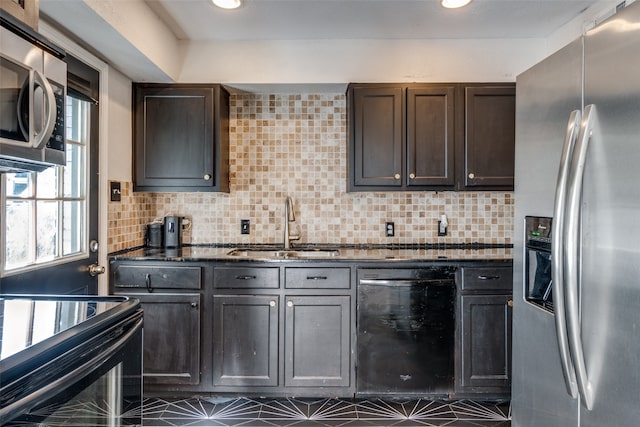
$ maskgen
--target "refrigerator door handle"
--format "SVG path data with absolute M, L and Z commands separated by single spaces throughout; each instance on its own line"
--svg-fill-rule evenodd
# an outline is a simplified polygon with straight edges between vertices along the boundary
M 565 254 L 563 243 L 567 189 L 567 183 L 569 175 L 569 169 L 580 127 L 581 117 L 580 109 L 571 112 L 568 122 L 558 173 L 554 207 L 554 220 L 551 245 L 552 278 L 554 297 L 554 312 L 559 352 L 563 374 L 567 391 L 572 398 L 577 398 L 578 394 L 575 371 L 571 358 L 567 334 L 566 312 L 564 302 L 564 295 L 566 286 L 563 267 Z
M 589 105 L 585 107 L 580 131 L 572 158 L 568 184 L 567 205 L 565 221 L 564 245 L 565 249 L 564 266 L 564 272 L 567 285 L 565 296 L 565 306 L 567 313 L 567 330 L 569 341 L 569 346 L 574 364 L 578 390 L 585 407 L 590 411 L 593 406 L 593 392 L 587 374 L 581 335 L 581 328 L 579 302 L 580 274 L 580 231 L 583 177 L 589 143 L 597 120 L 597 111 L 595 105 Z

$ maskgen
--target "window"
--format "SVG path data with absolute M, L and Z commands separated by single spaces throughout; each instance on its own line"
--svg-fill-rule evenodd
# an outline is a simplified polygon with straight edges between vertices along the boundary
M 8 173 L 1 176 L 4 181 L 2 200 L 3 219 L 4 219 L 2 275 L 24 271 L 46 265 L 50 265 L 87 256 L 87 175 L 89 128 L 89 102 L 67 96 L 66 101 L 66 165 L 51 167 L 41 172 Z

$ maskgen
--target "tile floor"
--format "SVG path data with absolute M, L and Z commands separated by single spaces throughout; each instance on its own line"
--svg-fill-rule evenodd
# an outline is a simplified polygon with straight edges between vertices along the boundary
M 332 427 L 411 426 L 488 427 L 510 427 L 510 402 L 479 402 L 467 400 L 450 401 L 416 400 L 401 400 L 385 401 L 376 399 L 364 400 L 334 399 L 262 399 L 240 398 L 197 398 L 182 400 L 167 400 L 156 398 L 146 398 L 143 409 L 145 427 L 176 426 L 244 426 L 248 427 L 287 426 L 313 427 L 328 426 Z

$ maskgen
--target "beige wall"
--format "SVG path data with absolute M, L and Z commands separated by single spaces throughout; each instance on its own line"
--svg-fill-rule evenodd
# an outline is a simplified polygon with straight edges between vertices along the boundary
M 118 181 L 132 181 L 132 125 L 131 110 L 132 88 L 130 79 L 114 69 L 110 69 L 108 83 L 109 87 L 108 120 L 108 135 L 107 148 L 106 152 L 108 157 L 108 179 Z
M 282 243 L 284 199 L 288 195 L 294 197 L 296 217 L 302 236 L 301 243 L 314 243 L 452 243 L 510 243 L 513 224 L 513 199 L 510 192 L 384 192 L 346 193 L 347 153 L 346 98 L 344 94 L 281 94 L 277 95 L 232 95 L 230 113 L 231 138 L 230 163 L 230 193 L 131 193 L 131 182 L 124 182 L 122 203 L 109 202 L 109 252 L 143 244 L 144 225 L 157 217 L 173 214 L 188 217 L 192 222 L 191 228 L 185 235 L 185 243 Z M 436 237 L 437 219 L 442 214 L 449 216 L 450 234 L 446 237 Z M 384 236 L 384 221 L 395 221 L 396 236 L 391 238 Z M 251 219 L 251 235 L 240 235 L 240 219 Z

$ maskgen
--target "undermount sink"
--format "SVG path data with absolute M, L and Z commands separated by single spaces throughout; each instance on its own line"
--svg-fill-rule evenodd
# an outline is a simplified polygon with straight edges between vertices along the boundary
M 304 259 L 321 259 L 335 257 L 341 254 L 339 250 L 307 249 L 268 249 L 234 249 L 227 253 L 228 255 L 248 258 L 289 259 L 303 258 Z

